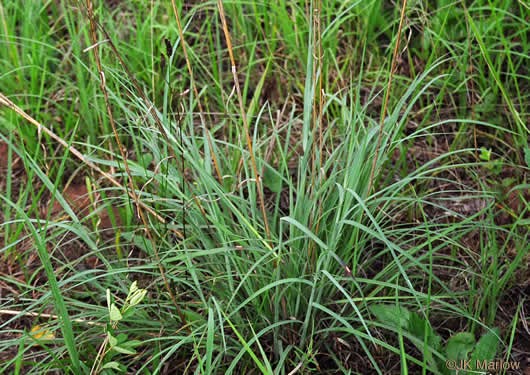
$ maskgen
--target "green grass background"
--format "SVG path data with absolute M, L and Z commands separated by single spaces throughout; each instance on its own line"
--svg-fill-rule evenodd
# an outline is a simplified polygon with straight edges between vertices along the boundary
M 116 188 L 54 140 L 5 106 L 0 111 L 0 138 L 7 146 L 1 193 L 0 259 L 18 270 L 16 276 L 3 270 L 0 279 L 13 293 L 0 299 L 0 309 L 16 313 L 0 315 L 1 351 L 0 373 L 185 373 L 210 374 L 385 373 L 397 362 L 402 373 L 445 373 L 435 362 L 448 356 L 428 340 L 434 330 L 445 340 L 467 331 L 476 339 L 493 331 L 499 343 L 496 358 L 511 359 L 524 323 L 524 299 L 510 306 L 511 320 L 499 312 L 509 291 L 528 284 L 528 172 L 530 157 L 528 134 L 530 10 L 523 0 L 408 1 L 372 190 L 368 190 L 402 4 L 386 1 L 223 1 L 233 46 L 244 110 L 239 107 L 217 1 L 177 3 L 199 98 L 194 93 L 170 1 L 95 1 L 94 13 L 144 94 L 139 93 L 100 28 L 96 31 L 100 44 L 93 46 L 85 1 L 0 1 L 0 92 L 127 187 L 132 176 L 139 198 L 165 220 L 146 214 L 150 237 L 138 217 L 134 200 L 122 189 Z M 419 330 L 423 345 L 414 345 L 414 332 L 374 313 L 373 306 L 400 306 L 416 313 L 429 329 Z M 148 294 L 116 324 L 110 324 L 106 290 L 110 291 L 120 309 L 135 279 Z M 91 45 L 99 51 L 111 108 L 131 171 L 127 173 L 112 130 Z M 62 189 L 70 183 L 87 184 L 92 198 L 101 197 L 81 213 L 70 208 Z M 253 150 L 267 201 L 264 219 L 242 117 L 248 121 Z M 136 354 L 120 352 L 103 345 L 109 331 Z M 37 324 L 53 333 L 56 339 L 41 342 L 28 332 Z M 65 210 L 63 217 L 52 214 L 48 200 L 57 200 Z M 97 218 L 107 211 L 114 227 L 104 230 Z M 203 105 L 205 131 L 199 116 L 198 100 Z M 82 266 L 97 256 L 97 268 Z M 216 174 L 213 158 L 219 163 L 222 184 Z M 166 280 L 176 299 L 176 306 L 166 288 Z M 315 116 L 322 102 L 322 119 Z

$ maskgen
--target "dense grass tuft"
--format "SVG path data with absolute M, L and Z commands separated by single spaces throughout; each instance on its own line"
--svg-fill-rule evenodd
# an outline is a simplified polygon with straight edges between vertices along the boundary
M 371 374 L 375 373 L 452 374 L 445 360 L 505 360 L 525 366 L 528 279 L 530 150 L 528 145 L 529 43 L 528 7 L 520 1 L 408 2 L 398 33 L 402 2 L 321 0 L 317 1 L 221 2 L 100 1 L 0 2 L 0 332 L 0 373 L 281 374 Z

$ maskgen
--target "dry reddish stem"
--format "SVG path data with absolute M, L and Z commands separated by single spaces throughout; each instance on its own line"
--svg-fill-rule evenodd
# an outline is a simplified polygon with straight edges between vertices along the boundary
M 128 68 L 112 40 L 106 29 L 99 24 L 96 19 L 94 22 L 104 34 L 107 43 L 123 68 L 136 90 L 138 94 L 149 107 L 149 111 L 151 114 L 170 151 L 172 157 L 176 160 L 178 160 L 176 153 L 172 145 L 154 106 L 143 91 L 135 77 Z M 196 196 L 193 196 L 194 203 L 196 204 L 203 217 L 208 228 L 210 228 L 210 224 L 205 212 Z M 190 192 L 193 191 L 188 180 L 184 177 L 183 180 L 188 187 Z M 179 235 L 180 239 L 185 237 L 180 232 L 172 230 Z M 217 243 L 216 239 L 212 237 L 215 242 Z M 183 176 L 185 171 L 181 171 Z
M 79 159 L 86 165 L 100 174 L 115 186 L 127 192 L 129 196 L 134 199 L 132 193 L 128 191 L 125 187 L 111 176 L 89 160 L 78 150 L 74 147 L 69 145 L 66 141 L 22 110 L 22 109 L 12 102 L 4 95 L 0 92 L 0 104 L 4 105 L 14 111 L 40 130 L 41 131 L 47 134 L 53 139 L 67 149 L 75 156 Z M 139 201 L 140 206 L 146 210 L 156 218 L 162 224 L 166 223 L 165 219 L 158 214 L 150 207 L 141 201 Z M 177 231 L 176 234 L 182 238 L 182 233 Z
M 230 36 L 227 26 L 223 5 L 221 0 L 218 0 L 218 6 L 225 36 L 230 57 L 232 68 L 232 72 L 238 98 L 239 105 L 243 121 L 245 134 L 251 159 L 251 162 L 256 181 L 258 195 L 260 200 L 267 238 L 270 240 L 270 232 L 261 185 L 261 180 L 257 168 L 253 150 L 252 142 L 249 134 L 247 118 L 243 103 L 235 62 Z
M 187 48 L 179 15 L 177 9 L 176 5 L 175 0 L 172 0 L 172 5 L 178 28 L 179 34 L 188 71 L 190 75 L 190 80 L 192 84 L 193 90 L 196 97 L 199 110 L 199 115 L 206 137 L 208 141 L 210 152 L 218 178 L 220 184 L 223 185 L 223 181 L 218 162 L 214 152 L 213 146 L 210 134 L 204 119 L 203 110 L 199 95 L 194 78 L 189 57 L 188 58 Z
M 145 215 L 139 201 L 134 180 L 131 173 L 123 146 L 120 140 L 114 120 L 106 88 L 105 76 L 101 64 L 98 49 L 96 46 L 93 50 L 98 71 L 100 75 L 101 83 L 101 87 L 104 97 L 105 104 L 110 122 L 128 177 L 131 192 L 139 214 L 152 247 L 161 276 L 172 301 L 175 306 L 183 324 L 187 326 L 187 322 L 179 307 L 175 296 L 168 282 L 165 271 L 160 259 L 156 244 Z M 94 44 L 98 43 L 91 0 L 87 0 L 87 11 L 91 29 L 91 34 Z M 101 354 L 101 349 L 98 353 L 99 360 L 93 364 L 99 363 L 94 370 L 97 374 L 102 359 L 99 355 Z M 104 341 L 103 348 L 106 346 L 107 340 Z
M 373 161 L 372 167 L 370 175 L 369 184 L 367 192 L 367 198 L 369 195 L 373 184 L 373 180 L 377 161 L 380 149 L 384 122 L 386 115 L 393 75 L 395 69 L 395 65 L 399 48 L 402 28 L 407 2 L 407 0 L 403 0 L 403 4 L 398 31 L 396 44 L 394 50 L 392 59 L 389 79 L 386 92 L 383 110 L 380 122 L 380 126 L 376 151 Z

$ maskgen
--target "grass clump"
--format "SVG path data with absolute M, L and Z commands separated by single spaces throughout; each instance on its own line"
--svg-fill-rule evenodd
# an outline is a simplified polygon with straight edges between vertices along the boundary
M 446 360 L 521 361 L 518 350 L 526 346 L 524 300 L 513 302 L 513 289 L 523 293 L 528 287 L 528 130 L 526 125 L 528 73 L 524 68 L 528 55 L 524 4 L 510 1 L 425 4 L 411 1 L 403 10 L 383 2 L 323 1 L 315 2 L 207 2 L 199 4 L 52 1 L 26 7 L 16 3 L 0 5 L 2 82 L 0 147 L 2 215 L 0 284 L 7 290 L 0 297 L 0 373 L 193 373 L 200 374 L 389 373 L 451 373 Z

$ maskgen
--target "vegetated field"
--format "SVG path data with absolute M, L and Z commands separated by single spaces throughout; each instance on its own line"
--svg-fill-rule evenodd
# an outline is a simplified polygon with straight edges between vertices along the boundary
M 530 374 L 530 238 L 529 54 L 530 8 L 525 0 L 418 1 L 345 0 L 193 1 L 4 0 L 0 8 L 0 373 L 13 374 L 367 374 L 454 374 L 463 359 L 476 371 L 503 361 L 512 367 L 505 374 Z

